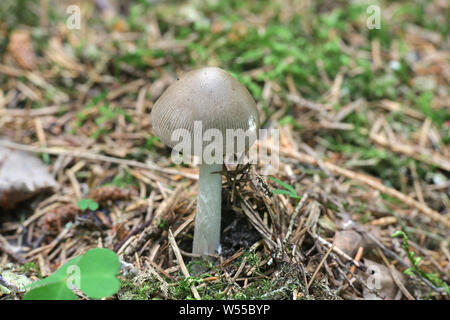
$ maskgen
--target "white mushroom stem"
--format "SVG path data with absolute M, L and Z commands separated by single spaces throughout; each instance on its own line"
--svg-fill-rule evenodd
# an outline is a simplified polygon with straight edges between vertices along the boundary
M 222 178 L 220 173 L 212 173 L 222 171 L 222 164 L 208 164 L 204 163 L 200 165 L 199 184 L 197 206 L 197 210 L 195 220 L 195 224 L 193 246 L 193 253 L 205 256 L 209 254 L 216 254 L 220 243 L 221 211 L 221 200 Z

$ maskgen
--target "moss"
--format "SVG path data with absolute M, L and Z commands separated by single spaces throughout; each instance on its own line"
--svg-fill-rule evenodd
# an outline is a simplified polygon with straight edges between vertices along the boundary
M 124 300 L 145 300 L 158 299 L 161 295 L 160 282 L 153 276 L 146 281 L 140 284 L 133 280 L 129 278 L 121 279 L 121 288 L 118 294 L 119 299 Z

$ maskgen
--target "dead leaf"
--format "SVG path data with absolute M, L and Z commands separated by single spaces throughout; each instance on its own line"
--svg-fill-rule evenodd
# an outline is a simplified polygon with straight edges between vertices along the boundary
M 9 209 L 13 208 L 18 203 L 28 199 L 35 195 L 51 188 L 55 188 L 58 184 L 55 180 L 49 173 L 47 168 L 39 158 L 29 153 L 21 151 L 0 147 L 0 208 Z
M 361 235 L 357 232 L 352 230 L 345 230 L 341 231 L 336 231 L 334 238 L 334 245 L 343 251 L 350 256 L 354 256 L 358 248 L 363 245 L 363 239 Z
M 364 299 L 369 300 L 384 300 L 382 299 L 392 300 L 397 298 L 398 288 L 393 278 L 389 269 L 384 265 L 375 262 L 368 259 L 364 259 L 364 264 L 368 267 L 367 272 L 363 276 L 364 280 L 366 284 L 363 289 L 363 293 Z M 404 283 L 404 278 L 403 274 L 396 270 L 394 270 L 395 275 L 399 282 Z

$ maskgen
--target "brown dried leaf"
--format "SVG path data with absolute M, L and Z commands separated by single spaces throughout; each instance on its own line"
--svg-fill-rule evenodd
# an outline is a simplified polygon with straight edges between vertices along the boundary
M 389 269 L 384 265 L 375 262 L 368 259 L 364 259 L 364 263 L 368 268 L 368 272 L 364 276 L 366 284 L 363 289 L 363 295 L 364 299 L 369 300 L 381 300 L 385 299 L 390 300 L 396 299 L 398 291 L 399 290 L 393 278 Z M 395 275 L 399 282 L 404 282 L 404 276 L 399 271 L 395 270 Z
M 31 70 L 36 68 L 36 60 L 32 44 L 31 37 L 29 32 L 25 30 L 14 30 L 11 34 L 8 49 L 18 65 L 22 68 Z
M 363 245 L 363 239 L 361 235 L 357 232 L 352 230 L 346 230 L 342 231 L 336 231 L 334 238 L 334 245 L 343 251 L 350 256 L 354 256 L 358 248 Z
M 55 180 L 49 173 L 47 168 L 40 159 L 26 152 L 0 147 L 0 208 L 8 209 L 13 208 L 16 204 L 50 188 L 54 188 L 58 185 Z

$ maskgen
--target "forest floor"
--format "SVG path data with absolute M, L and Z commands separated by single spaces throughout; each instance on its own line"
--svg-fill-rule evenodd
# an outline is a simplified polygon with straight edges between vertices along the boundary
M 81 12 L 80 29 L 70 29 L 64 1 L 52 2 L 44 8 L 39 1 L 0 1 L 0 147 L 31 152 L 45 164 L 57 184 L 50 189 L 15 205 L 6 193 L 0 195 L 0 272 L 10 271 L 33 281 L 48 276 L 70 259 L 98 246 L 116 251 L 122 262 L 121 287 L 114 299 L 450 299 L 450 43 L 448 17 L 450 9 L 448 1 L 380 1 L 380 29 L 368 27 L 374 14 L 363 1 L 209 1 L 124 1 L 120 7 L 107 5 L 115 1 L 79 1 Z M 206 65 L 217 65 L 233 74 L 247 88 L 257 102 L 262 128 L 279 129 L 280 166 L 270 177 L 262 174 L 268 163 L 228 169 L 224 174 L 221 252 L 214 263 L 203 261 L 207 272 L 196 275 L 191 252 L 196 202 L 198 166 L 174 166 L 170 160 L 171 151 L 153 135 L 150 113 L 153 104 L 169 84 L 186 71 Z M 20 299 L 24 292 L 0 291 L 0 299 Z

